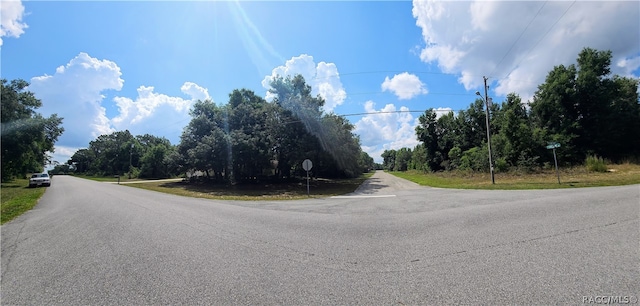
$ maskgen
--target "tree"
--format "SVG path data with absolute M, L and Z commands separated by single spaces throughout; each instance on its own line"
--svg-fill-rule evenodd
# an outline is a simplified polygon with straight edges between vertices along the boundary
M 92 151 L 95 158 L 92 162 L 89 171 L 102 175 L 120 175 L 130 171 L 130 160 L 132 151 L 135 147 L 136 140 L 132 134 L 127 130 L 123 131 L 119 131 L 108 134 L 98 136 L 95 140 L 91 141 L 88 149 Z
M 230 163 L 231 163 L 229 136 L 226 132 L 229 130 L 228 113 L 227 108 L 222 108 L 217 106 L 210 100 L 196 102 L 190 112 L 192 119 L 184 130 L 181 136 L 181 141 L 177 148 L 180 158 L 173 159 L 182 163 L 173 163 L 172 168 L 188 171 L 203 171 L 209 176 L 209 171 L 213 169 L 216 179 L 221 180 L 224 178 L 228 180 L 231 175 Z
M 175 149 L 166 138 L 166 142 L 164 142 L 153 144 L 145 148 L 145 152 L 141 158 L 140 163 L 140 177 L 147 178 L 163 178 L 170 177 L 172 174 L 169 167 L 169 163 L 166 159 Z
M 549 73 L 544 83 L 539 86 L 531 106 L 531 117 L 536 129 L 534 133 L 542 142 L 552 141 L 562 144 L 557 152 L 561 160 L 571 164 L 581 163 L 587 155 L 594 154 L 619 161 L 624 158 L 638 156 L 638 142 L 634 141 L 640 133 L 640 109 L 637 90 L 638 86 L 637 80 L 610 75 L 611 52 L 584 48 L 577 57 L 577 65 L 557 66 Z
M 1 173 L 2 181 L 7 181 L 18 176 L 23 176 L 30 172 L 40 172 L 49 161 L 48 152 L 54 152 L 54 145 L 58 138 L 64 131 L 62 124 L 63 119 L 54 114 L 46 118 L 34 111 L 43 104 L 34 94 L 24 90 L 29 84 L 23 80 L 13 80 L 8 83 L 6 79 L 1 79 L 1 85 L 1 156 Z
M 96 159 L 95 152 L 94 150 L 84 149 L 79 149 L 73 154 L 68 162 L 68 164 L 72 165 L 74 169 L 74 172 L 81 173 L 87 173 L 93 164 Z
M 439 153 L 438 142 L 438 135 L 436 131 L 437 127 L 436 112 L 431 108 L 419 117 L 419 125 L 415 128 L 418 140 L 422 142 L 426 153 L 426 161 L 429 169 L 434 170 L 440 169 L 442 159 Z
M 510 166 L 516 166 L 523 168 L 530 169 L 536 165 L 538 157 L 536 148 L 541 145 L 535 142 L 530 120 L 527 112 L 518 95 L 513 93 L 507 95 L 507 100 L 503 103 L 500 117 L 500 121 L 497 125 L 499 134 L 494 139 L 494 143 L 500 143 L 500 138 L 504 139 L 504 146 L 496 146 L 502 157 Z
M 426 150 L 422 144 L 419 144 L 414 147 L 409 168 L 412 169 L 419 170 L 425 172 L 430 171 L 430 168 L 428 167 L 427 160 L 427 154 Z
M 382 164 L 383 169 L 389 171 L 393 171 L 395 168 L 396 151 L 394 150 L 386 150 L 382 153 L 381 157 L 383 158 L 383 166 Z
M 407 171 L 412 158 L 412 153 L 411 149 L 406 148 L 402 148 L 396 151 L 394 170 L 395 171 Z
M 279 129 L 278 138 L 273 141 L 275 154 L 278 162 L 278 167 L 281 174 L 286 174 L 292 167 L 297 168 L 305 158 L 313 157 L 323 166 L 316 170 L 326 176 L 342 176 L 353 177 L 362 173 L 362 169 L 358 165 L 358 159 L 362 151 L 360 145 L 358 137 L 352 134 L 354 127 L 346 118 L 333 114 L 324 114 L 322 109 L 325 102 L 320 96 L 311 97 L 311 88 L 300 74 L 292 77 L 283 78 L 279 76 L 272 81 L 270 92 L 275 96 L 273 103 L 282 109 L 274 113 L 283 123 Z
M 262 176 L 263 172 L 271 167 L 271 146 L 266 122 L 267 120 L 265 108 L 267 108 L 267 102 L 262 98 L 256 95 L 253 91 L 243 89 L 239 90 L 235 90 L 230 94 L 229 107 L 229 136 L 231 148 L 233 165 L 233 172 L 237 180 L 253 181 Z
M 362 150 L 360 156 L 358 160 L 358 165 L 361 170 L 361 172 L 368 172 L 372 170 L 376 169 L 376 166 L 373 158 L 367 153 L 363 151 Z
M 638 92 L 639 80 L 618 76 L 614 76 L 612 80 L 612 88 L 610 104 L 610 111 L 604 121 L 608 123 L 608 133 L 604 136 L 603 144 L 605 151 L 603 155 L 615 161 L 621 161 L 627 158 L 638 158 L 640 155 L 640 141 L 637 140 L 640 135 L 640 98 Z

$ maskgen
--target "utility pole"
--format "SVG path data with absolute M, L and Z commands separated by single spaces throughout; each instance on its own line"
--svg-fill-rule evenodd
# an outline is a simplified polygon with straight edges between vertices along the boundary
M 489 106 L 488 89 L 487 82 L 488 78 L 484 76 L 483 75 L 484 82 L 485 96 L 486 116 L 487 137 L 488 145 L 488 155 L 492 184 L 495 184 L 494 173 L 494 167 L 492 161 L 491 141 L 490 134 L 490 127 Z

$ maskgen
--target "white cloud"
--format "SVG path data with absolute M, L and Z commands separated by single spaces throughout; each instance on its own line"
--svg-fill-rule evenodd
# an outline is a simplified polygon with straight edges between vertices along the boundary
M 17 38 L 24 33 L 24 29 L 28 28 L 28 25 L 21 20 L 24 15 L 24 7 L 20 1 L 12 0 L 3 0 L 0 3 L 0 47 L 3 43 L 2 37 L 13 37 Z
M 370 113 L 362 118 L 356 123 L 354 133 L 359 135 L 362 143 L 362 149 L 366 152 L 378 162 L 381 162 L 381 155 L 384 150 L 393 149 L 399 149 L 404 147 L 413 148 L 418 144 L 415 133 L 415 128 L 417 121 L 411 113 L 399 113 L 396 111 L 409 111 L 408 107 L 402 106 L 398 110 L 394 104 L 386 104 L 382 109 L 376 110 L 374 101 L 367 101 L 364 106 L 365 112 Z
M 436 114 L 436 118 L 439 118 L 453 111 L 455 116 L 455 112 L 452 108 L 448 107 L 440 107 L 438 108 L 434 108 L 434 110 Z
M 190 96 L 194 100 L 199 100 L 203 101 L 212 99 L 210 97 L 207 89 L 200 86 L 194 83 L 190 82 L 185 82 L 181 88 L 181 91 L 186 94 Z
M 196 100 L 208 97 L 207 90 L 194 83 L 186 82 L 181 88 L 184 93 L 190 95 L 192 99 L 185 99 L 178 97 L 172 97 L 164 94 L 154 93 L 154 87 L 141 86 L 137 89 L 138 95 L 135 100 L 125 97 L 115 97 L 114 101 L 118 107 L 120 114 L 111 120 L 114 127 L 118 130 L 128 129 L 132 134 L 137 135 L 146 133 L 165 136 L 172 134 L 177 137 L 190 118 L 188 112 L 191 105 Z
M 407 107 L 402 106 L 398 109 L 394 104 L 386 104 L 382 109 L 376 110 L 374 101 L 366 101 L 364 107 L 364 109 L 367 114 L 355 123 L 355 128 L 354 133 L 360 136 L 362 150 L 368 153 L 377 162 L 382 162 L 381 154 L 386 150 L 397 150 L 403 148 L 413 148 L 420 143 L 417 139 L 415 129 L 419 123 L 418 119 L 421 114 L 418 114 L 414 117 Z M 447 107 L 434 108 L 437 118 L 448 113 L 454 109 Z
M 77 150 L 82 149 L 79 147 L 71 147 L 56 145 L 55 148 L 55 152 L 50 154 L 52 158 L 51 159 L 52 161 L 56 161 L 60 163 L 61 164 L 65 164 Z M 54 165 L 52 165 L 47 169 L 52 169 Z
M 427 94 L 428 92 L 425 86 L 416 75 L 410 74 L 406 72 L 399 74 L 395 75 L 393 78 L 385 77 L 385 79 L 381 86 L 383 91 L 391 91 L 401 100 L 410 99 L 420 94 Z
M 114 131 L 106 115 L 106 111 L 102 104 L 103 97 L 102 92 L 109 90 L 121 90 L 125 81 L 120 78 L 121 74 L 120 69 L 115 63 L 107 60 L 100 60 L 91 57 L 85 53 L 81 53 L 64 66 L 58 67 L 54 75 L 45 75 L 32 78 L 29 90 L 35 93 L 36 97 L 42 100 L 43 106 L 39 111 L 45 115 L 55 113 L 64 118 L 63 124 L 65 131 L 59 139 L 58 144 L 63 146 L 78 147 L 86 146 L 89 141 L 100 135 Z
M 632 77 L 634 71 L 638 70 L 639 67 L 640 69 L 640 56 L 634 56 L 636 57 L 625 58 L 619 59 L 615 66 L 616 66 L 615 70 L 620 71 L 620 75 Z
M 523 2 L 517 1 L 432 1 L 414 0 L 413 5 L 413 15 L 416 19 L 416 25 L 421 28 L 424 42 L 420 55 L 421 61 L 437 64 L 444 73 L 459 74 L 459 81 L 468 90 L 481 88 L 483 83 L 482 76 L 488 76 L 493 84 L 492 88 L 498 96 L 515 92 L 526 98 L 531 97 L 539 84 L 543 83 L 547 74 L 554 66 L 562 64 L 567 65 L 574 63 L 580 51 L 585 47 L 613 51 L 612 73 L 628 75 L 637 73 L 640 50 L 638 39 L 640 35 L 640 1 L 579 1 L 575 2 L 555 1 L 544 2 L 540 1 Z
M 270 83 L 273 78 L 278 75 L 284 77 L 299 74 L 305 78 L 306 83 L 312 87 L 312 95 L 319 95 L 325 99 L 324 111 L 328 112 L 332 111 L 337 106 L 342 104 L 346 98 L 346 92 L 342 85 L 336 65 L 332 63 L 321 62 L 316 64 L 312 56 L 303 54 L 297 57 L 293 57 L 286 61 L 285 65 L 274 68 L 271 75 L 265 77 L 262 82 L 262 86 L 268 90 L 270 87 Z M 267 93 L 266 98 L 269 100 L 273 99 L 273 94 Z
M 55 146 L 54 160 L 63 163 L 79 148 L 87 147 L 90 141 L 100 135 L 127 129 L 134 135 L 151 134 L 169 138 L 172 142 L 176 140 L 189 120 L 188 110 L 194 101 L 210 99 L 207 89 L 191 82 L 184 83 L 180 90 L 190 98 L 174 97 L 154 92 L 154 86 L 139 86 L 135 100 L 127 97 L 116 97 L 112 100 L 118 108 L 118 114 L 111 118 L 107 117 L 103 92 L 110 90 L 121 90 L 124 83 L 120 69 L 113 61 L 95 59 L 82 52 L 65 65 L 57 68 L 54 75 L 45 75 L 32 78 L 28 90 L 34 92 L 35 96 L 43 102 L 43 106 L 38 111 L 46 116 L 55 113 L 64 118 L 63 123 L 65 130 Z

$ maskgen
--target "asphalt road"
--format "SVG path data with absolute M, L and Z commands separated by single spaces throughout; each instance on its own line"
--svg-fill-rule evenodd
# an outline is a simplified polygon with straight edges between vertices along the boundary
M 604 296 L 635 303 L 640 292 L 640 185 L 563 190 L 529 191 L 484 191 L 425 188 L 377 173 L 365 186 L 347 197 L 281 202 L 228 202 L 172 196 L 120 185 L 108 184 L 59 175 L 34 209 L 1 227 L 1 305 L 94 305 L 187 304 L 191 305 L 266 304 L 291 305 L 324 304 L 403 305 L 426 304 L 577 304 Z

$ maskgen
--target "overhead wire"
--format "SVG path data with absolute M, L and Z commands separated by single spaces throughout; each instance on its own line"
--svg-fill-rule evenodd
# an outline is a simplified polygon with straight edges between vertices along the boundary
M 545 1 L 541 7 L 538 10 L 534 16 L 523 30 L 518 37 L 513 43 L 508 50 L 503 56 L 500 61 L 495 65 L 493 70 L 489 75 L 490 77 L 494 73 L 507 56 L 522 37 L 523 35 L 528 29 L 540 13 L 547 3 L 549 1 Z
M 578 0 L 574 0 L 567 8 L 563 13 L 553 24 L 545 33 L 534 45 L 534 46 L 529 49 L 518 63 L 514 65 L 513 69 L 506 75 L 502 78 L 505 78 L 509 76 L 524 60 L 532 50 L 536 48 L 537 46 L 550 32 L 566 14 L 573 6 L 577 1 Z

